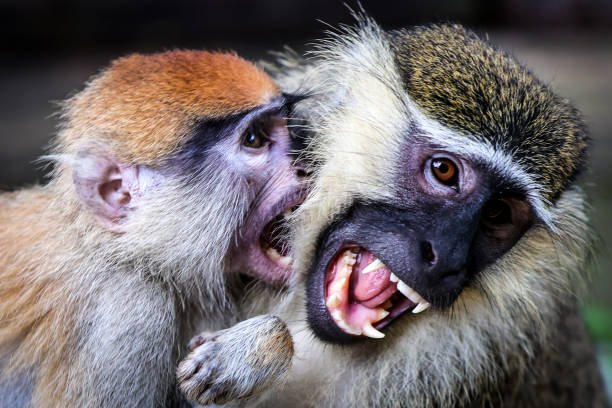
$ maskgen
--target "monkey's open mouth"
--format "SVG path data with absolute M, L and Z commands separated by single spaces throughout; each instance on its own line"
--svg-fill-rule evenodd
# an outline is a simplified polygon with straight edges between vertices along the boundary
M 247 242 L 249 257 L 247 266 L 254 276 L 265 280 L 270 283 L 277 284 L 286 282 L 292 271 L 292 264 L 290 240 L 290 221 L 291 215 L 304 200 L 306 193 L 306 189 L 296 189 L 279 199 L 266 214 L 261 217 L 261 222 L 255 230 L 255 235 Z
M 287 209 L 272 219 L 269 223 L 264 226 L 260 239 L 261 247 L 268 258 L 280 266 L 286 268 L 292 267 L 292 259 L 290 253 L 289 234 L 290 230 L 288 221 L 291 214 L 298 206 L 294 206 Z
M 265 213 L 254 212 L 249 220 L 245 223 L 245 227 L 237 240 L 230 257 L 232 264 L 231 268 L 244 274 L 263 281 L 273 285 L 284 285 L 292 274 L 292 264 L 290 240 L 290 215 L 304 200 L 307 193 L 305 189 L 295 188 L 276 199 L 274 203 L 267 203 L 259 206 L 266 209 Z
M 325 304 L 335 324 L 345 333 L 356 336 L 361 335 L 373 338 L 381 338 L 385 335 L 378 330 L 388 325 L 391 321 L 407 311 L 414 313 L 419 313 L 429 308 L 430 304 L 420 295 L 401 280 L 372 253 L 362 247 L 351 246 L 342 248 L 329 264 L 325 278 Z

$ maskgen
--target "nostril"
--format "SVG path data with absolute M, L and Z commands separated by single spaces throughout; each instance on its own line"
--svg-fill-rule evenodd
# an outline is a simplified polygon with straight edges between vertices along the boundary
M 421 253 L 424 261 L 432 265 L 436 262 L 436 257 L 432 247 L 431 243 L 427 241 L 423 241 L 421 244 Z

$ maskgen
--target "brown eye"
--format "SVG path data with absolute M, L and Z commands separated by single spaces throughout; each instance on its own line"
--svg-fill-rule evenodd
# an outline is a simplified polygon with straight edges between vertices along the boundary
M 255 125 L 251 125 L 246 131 L 243 136 L 242 145 L 249 148 L 258 149 L 267 146 L 269 142 L 267 135 L 261 126 Z
M 445 158 L 434 158 L 431 163 L 431 169 L 433 174 L 438 181 L 443 184 L 455 188 L 458 181 L 458 171 L 457 167 L 455 163 L 449 159 Z
M 498 226 L 512 223 L 512 209 L 509 203 L 501 199 L 492 199 L 487 203 L 483 209 L 482 218 L 484 223 L 490 226 Z

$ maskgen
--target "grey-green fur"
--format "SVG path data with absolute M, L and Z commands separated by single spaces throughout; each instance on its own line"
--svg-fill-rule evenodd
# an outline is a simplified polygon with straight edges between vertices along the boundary
M 460 26 L 436 25 L 386 33 L 366 17 L 354 28 L 345 28 L 322 42 L 308 60 L 291 53 L 283 54 L 273 72 L 285 92 L 306 91 L 314 96 L 297 105 L 297 113 L 311 123 L 306 129 L 312 139 L 306 154 L 328 173 L 319 170 L 314 180 L 315 193 L 306 201 L 295 238 L 298 255 L 296 284 L 291 288 L 289 300 L 271 309 L 289 323 L 297 349 L 292 371 L 267 373 L 275 378 L 286 376 L 287 382 L 245 405 L 270 406 L 435 407 L 605 407 L 609 406 L 591 342 L 579 312 L 579 298 L 586 263 L 593 246 L 582 190 L 574 183 L 585 160 L 588 137 L 577 111 L 506 53 L 501 52 Z M 304 277 L 312 264 L 319 236 L 341 210 L 357 199 L 384 200 L 381 190 L 392 191 L 393 180 L 380 187 L 378 167 L 394 168 L 381 159 L 374 166 L 365 164 L 377 145 L 396 150 L 398 141 L 410 137 L 397 129 L 409 128 L 362 115 L 397 108 L 402 120 L 416 122 L 411 102 L 429 119 L 461 136 L 449 141 L 449 146 L 464 138 L 475 144 L 510 158 L 519 170 L 525 172 L 550 213 L 551 225 L 535 224 L 515 246 L 486 270 L 449 311 L 430 310 L 417 316 L 405 316 L 386 329 L 386 338 L 347 346 L 324 343 L 315 338 L 305 324 Z M 243 382 L 254 394 L 262 379 Z M 249 336 L 242 327 L 237 327 L 235 336 Z M 271 335 L 251 327 L 251 335 Z M 353 128 L 344 126 L 343 120 L 359 124 Z M 359 128 L 352 134 L 336 130 Z M 366 82 L 380 89 L 363 89 Z M 246 378 L 240 371 L 236 381 Z M 378 98 L 393 98 L 393 103 Z
M 583 166 L 588 140 L 583 122 L 577 112 L 568 102 L 555 95 L 551 90 L 511 56 L 485 42 L 473 33 L 458 25 L 434 25 L 390 32 L 390 40 L 408 93 L 425 113 L 445 125 L 464 134 L 487 142 L 510 153 L 541 185 L 546 186 L 545 197 L 552 201 L 574 180 L 577 173 Z

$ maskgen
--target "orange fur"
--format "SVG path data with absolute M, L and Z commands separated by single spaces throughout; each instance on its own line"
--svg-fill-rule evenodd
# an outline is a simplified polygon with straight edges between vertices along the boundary
M 64 406 L 69 403 L 61 393 L 71 379 L 71 356 L 79 337 L 75 327 L 75 317 L 84 299 L 80 294 L 79 277 L 74 273 L 87 258 L 81 249 L 84 244 L 91 248 L 113 239 L 113 235 L 96 227 L 92 216 L 84 212 L 76 194 L 69 172 L 64 172 L 61 166 L 55 177 L 48 185 L 0 195 L 0 323 L 0 357 L 9 357 L 8 366 L 4 366 L 5 374 L 15 369 L 39 366 L 33 400 L 34 406 Z M 191 127 L 196 121 L 224 117 L 262 105 L 280 93 L 270 78 L 257 67 L 233 54 L 196 51 L 172 51 L 148 56 L 135 54 L 115 61 L 91 81 L 84 90 L 65 102 L 64 124 L 56 140 L 56 154 L 75 154 L 82 144 L 99 140 L 111 145 L 114 154 L 122 161 L 155 166 L 187 140 Z
M 180 146 L 188 135 L 190 129 L 196 120 L 226 117 L 260 105 L 279 93 L 277 87 L 264 72 L 249 62 L 233 54 L 201 51 L 170 51 L 149 56 L 136 54 L 119 59 L 92 81 L 86 89 L 67 102 L 66 111 L 70 132 L 65 132 L 60 142 L 68 146 L 74 145 L 83 138 L 101 138 L 110 139 L 117 143 L 117 150 L 125 161 L 151 165 Z
M 47 188 L 36 188 L 0 196 L 0 224 L 4 226 L 0 233 L 0 263 L 2 267 L 0 278 L 0 355 L 10 351 L 8 372 L 17 367 L 31 367 L 44 360 L 40 377 L 55 378 L 54 384 L 67 380 L 67 371 L 60 376 L 55 376 L 68 353 L 73 305 L 68 301 L 58 308 L 54 302 L 67 297 L 65 281 L 67 277 L 57 272 L 56 268 L 63 260 L 59 257 L 67 252 L 67 248 L 75 244 L 74 238 L 67 234 L 63 211 L 57 209 Z M 42 393 L 47 398 L 52 397 L 53 389 Z

